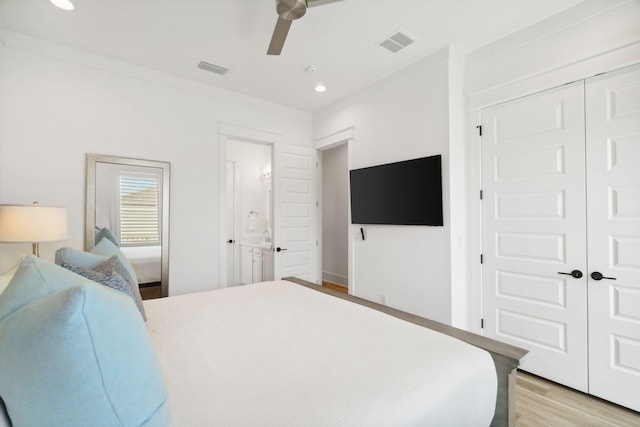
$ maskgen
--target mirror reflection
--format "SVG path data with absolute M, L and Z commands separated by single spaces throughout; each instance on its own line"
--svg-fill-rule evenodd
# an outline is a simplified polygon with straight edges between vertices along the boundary
M 102 238 L 106 236 L 117 241 L 121 250 L 133 266 L 142 294 L 168 296 L 168 206 L 170 163 L 93 154 L 87 154 L 87 211 L 85 237 L 85 249 L 89 250 Z

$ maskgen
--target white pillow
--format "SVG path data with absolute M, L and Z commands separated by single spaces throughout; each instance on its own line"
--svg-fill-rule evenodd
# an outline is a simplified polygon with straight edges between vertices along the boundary
M 0 275 L 0 294 L 2 294 L 12 279 L 20 263 L 18 263 L 12 268 L 8 271 Z

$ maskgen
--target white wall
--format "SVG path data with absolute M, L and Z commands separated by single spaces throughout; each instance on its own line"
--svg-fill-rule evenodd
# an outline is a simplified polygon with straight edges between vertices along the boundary
M 356 295 L 379 303 L 385 295 L 388 305 L 446 323 L 451 323 L 451 273 L 449 195 L 449 82 L 450 78 L 449 53 L 446 49 L 379 82 L 320 113 L 314 115 L 314 139 L 319 139 L 350 127 L 355 127 L 352 160 L 352 168 L 358 168 L 442 153 L 443 163 L 443 203 L 444 227 L 410 226 L 366 226 L 367 240 L 361 241 L 358 227 L 351 227 L 352 251 L 352 292 Z
M 43 204 L 62 205 L 68 208 L 70 235 L 68 242 L 41 244 L 43 257 L 52 260 L 54 250 L 63 245 L 82 248 L 84 227 L 85 154 L 89 152 L 171 162 L 170 265 L 170 294 L 175 295 L 218 287 L 220 237 L 219 232 L 219 128 L 221 123 L 230 123 L 279 134 L 284 142 L 309 146 L 311 139 L 311 116 L 305 113 L 166 75 L 7 32 L 2 98 L 4 102 L 3 154 L 0 165 L 1 203 L 28 203 L 37 199 Z M 30 245 L 4 245 L 0 246 L 0 272 L 17 262 L 19 254 L 30 252 Z
M 466 57 L 465 86 L 467 113 L 466 143 L 467 149 L 468 220 L 469 234 L 468 267 L 470 287 L 470 295 L 467 306 L 468 317 L 475 320 L 469 325 L 471 330 L 479 331 L 481 312 L 481 268 L 478 261 L 482 247 L 480 205 L 478 194 L 481 188 L 480 151 L 480 139 L 475 128 L 478 124 L 482 108 L 491 105 L 640 62 L 640 0 L 589 0 L 544 21 L 522 30 L 473 52 Z
M 494 103 L 566 83 L 608 70 L 612 67 L 627 65 L 640 59 L 637 54 L 640 32 L 639 18 L 640 14 L 640 3 L 636 0 L 590 0 L 568 9 L 554 16 L 522 30 L 467 55 L 465 77 L 465 93 L 470 97 L 470 106 L 475 107 Z
M 412 227 L 368 227 L 368 241 L 360 241 L 357 230 L 351 229 L 354 291 L 356 295 L 379 302 L 385 294 L 390 305 L 454 325 L 478 331 L 481 317 L 480 296 L 480 206 L 479 137 L 475 128 L 479 123 L 479 110 L 483 107 L 640 61 L 640 3 L 636 0 L 589 0 L 552 17 L 462 57 L 452 47 L 383 80 L 314 116 L 314 140 L 319 140 L 349 127 L 355 127 L 353 168 L 362 167 L 432 154 L 442 153 L 445 226 L 439 229 Z
M 348 155 L 347 144 L 343 144 L 336 147 L 321 151 L 322 165 L 322 279 L 348 286 L 348 221 L 348 188 Z

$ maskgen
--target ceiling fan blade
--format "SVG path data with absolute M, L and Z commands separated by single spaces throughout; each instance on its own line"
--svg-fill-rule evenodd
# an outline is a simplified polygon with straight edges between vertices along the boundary
M 278 18 L 269 46 L 267 53 L 269 55 L 280 55 L 286 39 L 288 33 L 292 23 L 292 21 L 283 19 L 279 17 Z
M 331 3 L 337 2 L 343 0 L 307 0 L 307 7 L 311 7 L 320 6 Z

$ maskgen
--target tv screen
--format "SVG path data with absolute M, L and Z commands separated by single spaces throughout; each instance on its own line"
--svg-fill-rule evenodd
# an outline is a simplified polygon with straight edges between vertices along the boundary
M 351 216 L 352 224 L 375 224 L 420 225 L 443 226 L 441 155 L 435 155 L 411 160 L 352 170 L 350 172 Z

